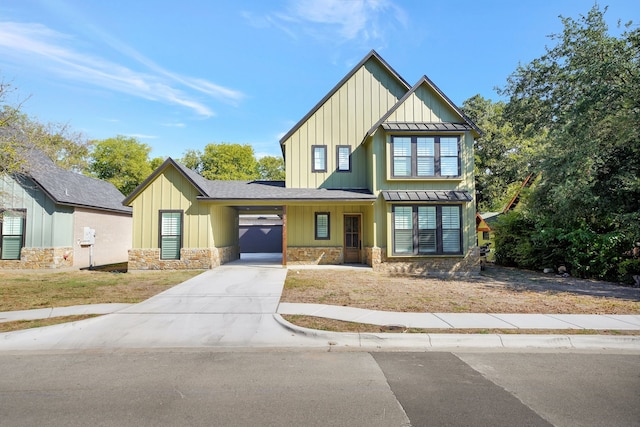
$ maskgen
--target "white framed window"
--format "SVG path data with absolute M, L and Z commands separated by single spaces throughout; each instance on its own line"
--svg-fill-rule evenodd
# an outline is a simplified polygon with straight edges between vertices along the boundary
M 330 214 L 327 212 L 315 212 L 315 240 L 330 240 Z

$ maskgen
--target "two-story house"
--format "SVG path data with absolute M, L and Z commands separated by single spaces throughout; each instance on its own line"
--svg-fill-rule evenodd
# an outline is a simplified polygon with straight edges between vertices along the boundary
M 125 204 L 133 207 L 134 237 L 129 269 L 162 268 L 209 268 L 239 257 L 238 220 L 240 214 L 279 214 L 282 218 L 282 264 L 310 263 L 316 264 L 367 263 L 375 268 L 418 273 L 441 272 L 465 273 L 479 269 L 476 244 L 473 163 L 473 141 L 480 131 L 426 76 L 410 87 L 375 51 L 371 52 L 280 140 L 286 167 L 286 182 L 208 181 L 170 158 L 125 200 Z

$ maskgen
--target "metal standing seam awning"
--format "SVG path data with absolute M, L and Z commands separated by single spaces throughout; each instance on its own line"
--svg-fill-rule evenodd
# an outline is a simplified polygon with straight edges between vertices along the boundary
M 465 203 L 473 201 L 473 198 L 469 192 L 464 190 L 423 190 L 419 191 L 413 190 L 407 190 L 405 191 L 382 191 L 382 194 L 385 201 L 392 202 L 427 202 L 450 203 Z

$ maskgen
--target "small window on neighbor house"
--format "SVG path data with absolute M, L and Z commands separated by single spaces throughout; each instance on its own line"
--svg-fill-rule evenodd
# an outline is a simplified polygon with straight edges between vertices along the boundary
M 1 238 L 0 242 L 1 248 L 1 254 L 0 258 L 4 260 L 20 260 L 21 248 L 23 247 L 25 238 L 25 222 L 26 210 L 17 210 L 15 211 L 5 211 L 1 213 L 0 232 Z
M 182 246 L 182 233 L 183 223 L 182 219 L 183 213 L 182 211 L 160 211 L 160 259 L 175 260 L 180 259 L 180 250 Z
M 327 145 L 312 145 L 312 172 L 327 172 Z
M 483 231 L 482 237 L 483 235 L 483 240 L 490 240 L 490 232 L 486 231 Z
M 351 172 L 351 146 L 345 145 L 338 145 L 337 148 L 337 170 L 340 172 Z
M 329 212 L 319 212 L 315 214 L 315 240 L 330 240 L 330 233 Z

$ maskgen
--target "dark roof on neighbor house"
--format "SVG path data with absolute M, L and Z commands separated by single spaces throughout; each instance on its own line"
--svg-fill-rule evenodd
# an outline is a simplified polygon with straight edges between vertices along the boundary
M 415 201 L 420 202 L 435 202 L 444 203 L 449 202 L 453 203 L 470 202 L 474 199 L 468 191 L 456 190 L 427 190 L 425 191 L 382 191 L 383 198 L 387 201 L 398 202 L 411 202 Z
M 127 205 L 151 182 L 169 165 L 173 166 L 200 192 L 199 199 L 213 201 L 218 200 L 223 201 L 227 200 L 240 201 L 285 201 L 290 200 L 311 201 L 315 200 L 330 201 L 375 201 L 376 197 L 367 190 L 356 189 L 352 190 L 342 189 L 327 189 L 285 188 L 285 181 L 238 181 L 208 180 L 190 169 L 170 158 L 169 158 L 158 168 L 124 200 L 123 204 Z
M 468 126 L 471 130 L 475 131 L 479 136 L 483 133 L 478 126 L 470 119 L 455 105 L 451 99 L 446 96 L 425 74 L 396 104 L 373 125 L 371 129 L 367 132 L 366 136 L 370 136 L 375 132 L 377 128 L 381 126 L 391 114 L 399 108 L 412 94 L 416 92 L 419 87 L 425 84 L 438 94 L 447 104 L 453 110 L 461 117 L 464 122 L 463 124 Z M 423 129 L 427 131 L 432 129 Z
M 285 134 L 280 140 L 281 145 L 304 123 L 336 92 L 368 61 L 372 58 L 375 58 L 399 83 L 405 87 L 407 91 L 411 89 L 411 86 L 374 50 L 371 50 L 352 70 L 329 91 L 308 113 Z
M 56 204 L 122 213 L 131 214 L 133 209 L 122 205 L 124 196 L 113 184 L 64 169 L 58 166 L 40 150 L 32 150 L 28 156 L 28 170 L 25 175 L 36 183 L 48 197 L 52 199 Z

